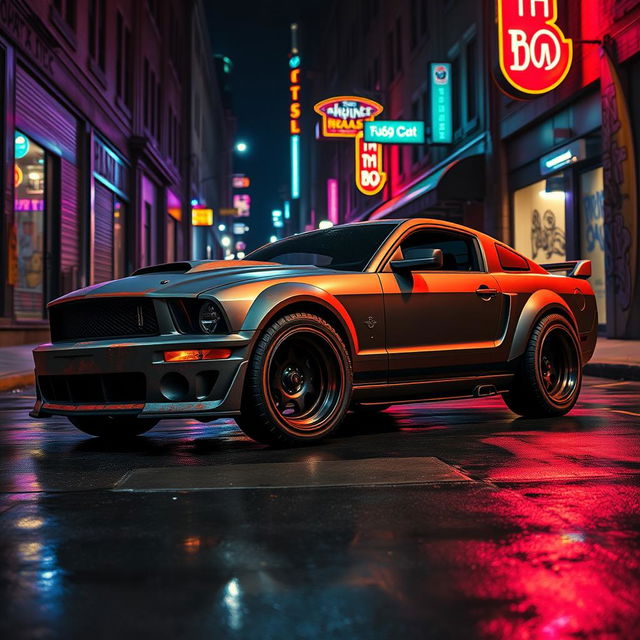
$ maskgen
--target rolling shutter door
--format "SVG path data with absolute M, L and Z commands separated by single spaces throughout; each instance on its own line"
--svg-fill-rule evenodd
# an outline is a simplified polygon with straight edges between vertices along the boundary
M 80 261 L 79 242 L 80 232 L 79 223 L 78 186 L 78 170 L 76 166 L 63 159 L 61 163 L 61 204 L 60 221 L 61 227 L 60 240 L 61 244 L 60 269 L 61 274 L 60 281 L 61 295 L 80 287 L 79 275 L 79 267 Z
M 77 119 L 69 112 L 42 86 L 31 76 L 18 65 L 16 72 L 15 114 L 15 126 L 44 144 L 53 147 L 64 158 L 76 165 L 77 147 Z
M 79 176 L 77 163 L 78 125 L 76 118 L 58 102 L 54 96 L 50 93 L 22 68 L 18 65 L 16 69 L 15 94 L 15 127 L 45 146 L 48 152 L 60 156 L 60 238 L 61 242 L 59 258 L 60 276 L 59 282 L 61 291 L 52 293 L 65 293 L 80 286 L 78 266 L 80 261 Z
M 113 279 L 113 193 L 108 189 L 96 181 L 95 186 L 94 224 L 93 279 L 94 284 Z

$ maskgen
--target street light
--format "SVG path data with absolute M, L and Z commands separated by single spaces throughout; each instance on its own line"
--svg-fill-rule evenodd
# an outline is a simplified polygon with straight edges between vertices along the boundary
M 240 141 L 236 143 L 235 148 L 237 152 L 243 154 L 247 152 L 248 150 L 248 145 L 245 141 Z

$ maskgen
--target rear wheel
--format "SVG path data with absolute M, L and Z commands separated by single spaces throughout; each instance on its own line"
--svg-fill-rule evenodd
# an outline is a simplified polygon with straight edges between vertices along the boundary
M 342 420 L 349 406 L 352 386 L 352 372 L 350 358 L 344 343 L 334 328 L 322 318 L 308 313 L 290 313 L 274 321 L 259 338 L 248 368 L 242 407 L 242 414 L 237 420 L 239 427 L 250 437 L 259 442 L 275 445 L 296 444 L 318 440 L 329 435 Z
M 146 419 L 139 419 L 135 417 L 115 416 L 74 416 L 69 418 L 70 422 L 78 429 L 90 435 L 112 440 L 121 440 L 131 438 L 144 433 L 153 428 L 158 422 L 158 420 Z
M 504 401 L 513 412 L 526 417 L 549 417 L 562 415 L 568 412 L 577 401 L 582 381 L 582 369 L 581 354 L 578 339 L 573 328 L 562 315 L 552 314 L 542 318 L 537 324 L 532 333 L 516 374 L 511 391 L 503 395 Z

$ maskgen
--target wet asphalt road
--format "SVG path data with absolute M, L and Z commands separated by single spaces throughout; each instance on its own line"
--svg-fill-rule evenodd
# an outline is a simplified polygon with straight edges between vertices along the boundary
M 416 638 L 640 638 L 640 383 L 587 379 L 579 404 L 569 416 L 548 422 L 515 419 L 499 399 L 398 406 L 378 416 L 351 416 L 341 433 L 322 445 L 292 450 L 271 450 L 247 440 L 230 420 L 205 426 L 192 421 L 168 421 L 127 445 L 111 446 L 77 432 L 63 419 L 33 420 L 27 417 L 32 391 L 0 395 L 0 635 L 4 638 Z

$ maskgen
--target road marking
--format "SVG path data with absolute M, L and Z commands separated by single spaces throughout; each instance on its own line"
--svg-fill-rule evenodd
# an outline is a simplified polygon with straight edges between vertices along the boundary
M 392 486 L 414 484 L 465 483 L 474 481 L 453 467 L 434 457 L 410 457 L 406 458 L 372 458 L 353 460 L 331 460 L 323 461 L 313 460 L 288 463 L 264 463 L 195 467 L 191 468 L 179 467 L 152 468 L 133 470 L 122 477 L 114 487 L 114 491 L 145 492 L 196 490 L 324 487 L 361 486 Z
M 622 410 L 608 409 L 612 412 L 628 415 L 640 417 L 640 413 Z

